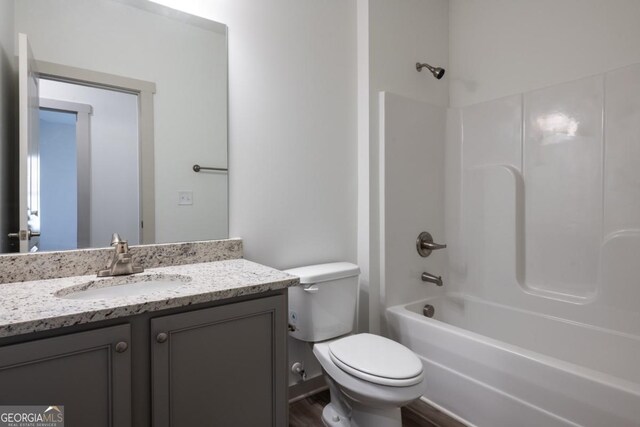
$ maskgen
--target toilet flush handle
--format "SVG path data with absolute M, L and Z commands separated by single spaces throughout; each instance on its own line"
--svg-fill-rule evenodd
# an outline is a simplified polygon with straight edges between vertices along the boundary
M 318 293 L 319 289 L 317 286 L 318 285 L 310 285 L 303 287 L 303 289 L 306 292 L 313 294 Z

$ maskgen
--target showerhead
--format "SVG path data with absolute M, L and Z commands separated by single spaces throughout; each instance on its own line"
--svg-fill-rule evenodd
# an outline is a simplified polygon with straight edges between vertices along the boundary
M 426 68 L 432 73 L 435 78 L 439 80 L 443 77 L 445 73 L 445 69 L 438 67 L 434 67 L 426 63 L 416 63 L 416 68 L 418 72 L 422 72 L 422 68 Z

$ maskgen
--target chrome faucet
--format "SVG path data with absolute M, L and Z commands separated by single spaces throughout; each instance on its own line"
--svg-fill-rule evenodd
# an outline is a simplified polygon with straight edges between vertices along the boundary
M 423 281 L 435 284 L 438 286 L 443 286 L 442 276 L 437 276 L 424 272 L 421 276 L 422 281 Z
M 127 275 L 144 272 L 144 270 L 141 265 L 134 262 L 131 253 L 129 253 L 129 249 L 127 241 L 121 239 L 118 233 L 114 233 L 112 236 L 111 246 L 115 247 L 114 256 L 109 267 L 106 269 L 98 271 L 97 276 L 100 277 L 112 276 Z

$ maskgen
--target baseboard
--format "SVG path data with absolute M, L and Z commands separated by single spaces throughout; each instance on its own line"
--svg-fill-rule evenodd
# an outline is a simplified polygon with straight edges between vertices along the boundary
M 323 375 L 318 375 L 318 376 L 311 378 L 293 385 L 289 387 L 289 403 L 292 403 L 324 390 L 328 388 Z

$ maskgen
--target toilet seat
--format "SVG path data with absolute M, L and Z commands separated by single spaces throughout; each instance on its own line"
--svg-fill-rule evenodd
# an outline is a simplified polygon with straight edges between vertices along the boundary
M 333 363 L 342 370 L 355 377 L 376 384 L 395 387 L 406 387 L 418 384 L 423 380 L 423 367 L 421 361 L 411 350 L 396 342 L 380 336 L 366 333 L 362 333 L 335 340 L 329 344 L 329 355 Z
M 352 400 L 378 408 L 401 407 L 425 394 L 424 373 L 419 376 L 423 377 L 419 383 L 409 386 L 388 386 L 374 383 L 365 379 L 361 379 L 341 368 L 331 359 L 329 347 L 333 341 L 327 341 L 328 342 L 315 343 L 313 347 L 313 352 L 323 369 L 329 382 L 335 382 L 343 394 Z

